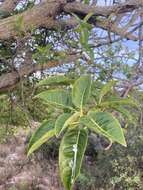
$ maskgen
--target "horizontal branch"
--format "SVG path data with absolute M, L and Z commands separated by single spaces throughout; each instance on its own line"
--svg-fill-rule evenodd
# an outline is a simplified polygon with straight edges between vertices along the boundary
M 108 6 L 91 6 L 83 4 L 77 2 L 69 3 L 65 6 L 64 7 L 64 11 L 68 13 L 75 13 L 79 15 L 86 15 L 92 12 L 95 16 L 104 16 L 106 17 L 113 13 L 117 14 L 126 13 L 130 11 L 132 11 L 138 8 L 143 5 L 143 1 L 141 0 L 130 0 L 126 2 L 118 5 Z
M 62 64 L 72 63 L 79 58 L 79 56 L 74 54 L 70 54 L 69 56 L 68 54 L 64 60 L 63 59 L 58 61 L 50 61 L 47 63 L 42 65 L 36 64 L 32 64 L 32 59 L 28 58 L 30 59 L 25 60 L 25 64 L 17 71 L 13 71 L 9 73 L 5 74 L 3 74 L 0 78 L 0 92 L 5 92 L 10 90 L 14 88 L 21 79 L 30 75 L 33 73 L 38 72 L 36 71 L 44 70 L 59 66 L 64 65 Z M 27 63 L 28 60 L 28 65 Z
M 65 3 L 65 0 L 50 0 L 52 1 L 47 1 L 27 10 L 20 14 L 8 17 L 9 18 L 1 19 L 0 22 L 0 40 L 6 40 L 10 38 L 13 38 L 19 34 L 16 27 L 17 25 L 18 18 L 22 18 L 22 24 L 24 32 L 27 32 L 31 30 L 31 29 L 35 29 L 41 27 L 45 27 L 48 29 L 56 29 L 60 27 L 61 22 L 57 20 L 55 20 L 56 16 L 60 15 L 62 12 L 71 13 L 75 13 L 79 16 L 84 16 L 89 13 L 93 12 L 97 16 L 107 16 L 111 14 L 112 13 L 125 13 L 132 10 L 136 9 L 142 5 L 143 5 L 143 0 L 139 0 L 135 1 L 132 0 L 125 3 L 119 5 L 103 7 L 99 6 L 90 6 L 79 3 L 74 2 L 72 3 Z M 137 40 L 130 34 L 126 35 L 126 34 L 122 32 L 122 29 L 120 29 L 113 24 L 110 27 L 110 23 L 107 20 L 107 18 L 102 18 L 101 20 L 97 20 L 94 24 L 96 26 L 115 33 L 121 36 L 125 36 L 129 39 L 133 40 Z
M 17 30 L 17 23 L 19 18 L 20 18 L 23 32 L 26 32 L 32 30 L 30 29 L 35 29 L 41 27 L 41 26 L 46 27 L 50 29 L 55 28 L 57 27 L 57 23 L 54 19 L 55 16 L 59 14 L 61 7 L 61 2 L 55 1 L 55 3 L 48 3 L 46 2 L 36 6 L 22 13 L 17 15 L 11 16 L 7 18 L 0 20 L 0 40 L 6 40 L 10 38 L 13 38 L 19 34 Z
M 116 24 L 109 21 L 107 20 L 109 19 L 103 19 L 105 20 L 100 19 L 100 20 L 95 21 L 97 27 L 101 28 L 105 30 L 107 30 L 111 32 L 117 34 L 115 35 L 119 35 L 121 38 L 125 38 L 129 40 L 135 41 L 139 40 L 138 39 L 136 36 L 129 32 L 125 30 L 124 31 L 124 27 L 120 28 L 122 27 L 119 28 Z
M 19 2 L 21 0 L 5 0 L 0 7 L 0 17 L 3 17 L 2 13 L 3 14 L 6 15 L 4 14 L 10 15 L 13 11 Z

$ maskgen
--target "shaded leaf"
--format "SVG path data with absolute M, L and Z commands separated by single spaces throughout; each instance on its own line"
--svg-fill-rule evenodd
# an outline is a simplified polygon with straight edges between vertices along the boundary
M 122 116 L 126 118 L 127 120 L 132 122 L 133 120 L 132 116 L 129 111 L 122 106 L 118 106 L 117 104 L 117 106 L 115 105 L 111 107 L 117 111 L 122 114 Z
M 84 4 L 89 4 L 90 0 L 84 0 Z
M 70 113 L 64 113 L 58 117 L 55 123 L 55 135 L 58 137 L 61 133 L 67 126 L 64 125 L 65 123 L 71 115 Z
M 104 84 L 100 91 L 99 98 L 99 103 L 101 103 L 103 97 L 109 92 L 111 92 L 113 86 L 115 85 L 116 81 L 109 81 L 108 83 Z
M 39 148 L 39 147 L 44 143 L 50 138 L 54 136 L 54 124 L 49 121 L 44 121 L 42 124 L 35 132 L 32 136 L 29 143 L 28 148 L 28 155 L 29 155 Z
M 117 106 L 118 104 L 118 106 L 122 105 L 133 106 L 139 109 L 140 109 L 139 106 L 138 102 L 135 100 L 131 98 L 122 98 L 118 97 L 117 99 L 117 97 L 113 99 L 113 97 L 111 100 L 105 101 L 100 104 L 100 106 L 104 107 L 108 107 Z

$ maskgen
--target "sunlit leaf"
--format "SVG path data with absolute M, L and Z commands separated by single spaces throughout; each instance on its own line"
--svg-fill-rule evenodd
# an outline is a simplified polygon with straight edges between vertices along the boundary
M 85 105 L 87 102 L 90 95 L 91 87 L 91 77 L 88 75 L 84 76 L 83 76 L 78 79 L 74 84 L 72 91 L 72 100 L 75 106 L 81 109 L 82 109 L 83 105 Z
M 49 90 L 42 92 L 39 94 L 35 96 L 35 98 L 39 98 L 43 100 L 44 102 L 52 105 L 55 106 L 65 107 L 70 108 L 72 107 L 71 102 L 71 97 L 68 92 L 63 90 L 57 89 L 55 90 Z
M 82 162 L 85 151 L 87 144 L 87 136 L 88 138 L 87 132 L 85 129 L 81 129 L 75 128 L 71 130 L 69 130 L 67 131 L 64 136 L 61 142 L 60 146 L 59 155 L 59 159 L 60 175 L 63 183 L 66 190 L 71 190 L 72 187 L 75 181 L 79 175 Z
M 119 122 L 115 117 L 111 114 L 107 112 L 91 112 L 93 111 L 89 112 L 88 116 L 81 118 L 81 122 L 84 126 L 85 125 L 94 132 L 102 135 L 106 137 L 110 140 L 117 142 L 122 145 L 127 147 L 123 131 Z

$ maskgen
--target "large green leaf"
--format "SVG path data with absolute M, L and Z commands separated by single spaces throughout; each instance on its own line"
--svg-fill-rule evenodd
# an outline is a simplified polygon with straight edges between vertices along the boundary
M 60 145 L 59 156 L 59 160 L 60 174 L 61 178 L 66 190 L 71 190 L 72 187 L 74 183 L 80 172 L 80 170 L 83 158 L 87 144 L 87 139 L 88 135 L 86 130 L 85 129 L 81 129 L 75 128 L 71 130 L 69 130 L 67 131 L 64 136 L 62 140 Z
M 85 125 L 94 132 L 98 133 L 105 136 L 106 137 L 110 140 L 117 142 L 122 145 L 125 146 L 127 146 L 126 143 L 122 128 L 121 127 L 121 126 L 117 119 L 111 114 L 107 112 L 91 112 L 93 111 L 89 112 L 88 116 L 85 116 L 81 118 L 81 123 Z
M 75 81 L 72 91 L 72 100 L 75 106 L 81 109 L 82 109 L 83 105 L 85 105 L 90 95 L 91 87 L 91 77 L 88 75 L 80 77 L 77 81 L 76 79 L 76 83 Z
M 52 76 L 44 79 L 40 81 L 37 85 L 38 86 L 52 85 L 63 84 L 70 84 L 72 81 L 65 76 L 61 75 L 56 75 L 58 76 Z
M 99 103 L 101 103 L 103 97 L 109 92 L 111 92 L 112 89 L 116 82 L 117 81 L 109 81 L 108 83 L 104 84 L 100 91 L 99 98 Z
M 39 98 L 43 100 L 46 103 L 56 106 L 58 106 L 70 108 L 72 107 L 71 102 L 71 98 L 70 94 L 67 91 L 63 90 L 58 89 L 54 90 L 49 90 L 42 92 L 39 94 L 35 96 L 35 98 Z
M 58 137 L 66 127 L 67 126 L 64 126 L 65 123 L 71 115 L 70 113 L 64 113 L 58 117 L 55 123 L 55 135 Z
M 44 121 L 42 124 L 35 132 L 32 136 L 29 143 L 28 148 L 28 155 L 29 155 L 39 148 L 42 144 L 46 142 L 49 138 L 53 137 L 55 133 L 53 132 L 55 132 L 54 129 L 54 123 L 53 123 L 49 121 Z

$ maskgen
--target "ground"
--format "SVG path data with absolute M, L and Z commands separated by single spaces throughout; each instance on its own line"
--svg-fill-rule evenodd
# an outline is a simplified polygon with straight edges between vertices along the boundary
M 27 158 L 26 151 L 26 144 L 24 143 L 26 138 L 26 133 L 22 129 L 15 137 L 11 137 L 7 142 L 7 143 L 0 144 L 0 190 L 64 190 L 61 186 L 60 180 L 58 174 L 58 169 L 57 162 L 52 160 L 47 160 L 43 158 L 41 153 L 38 153 L 30 158 Z M 41 161 L 42 158 L 42 163 Z

